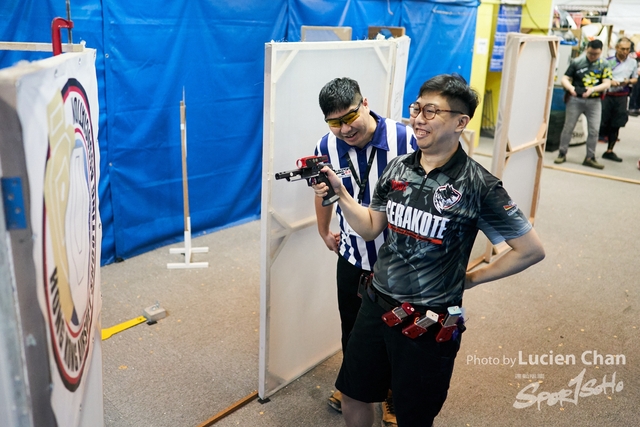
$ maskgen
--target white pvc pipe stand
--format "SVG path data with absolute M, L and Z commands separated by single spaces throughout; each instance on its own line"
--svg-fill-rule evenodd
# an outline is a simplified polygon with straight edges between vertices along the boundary
M 170 248 L 170 254 L 184 254 L 186 260 L 182 263 L 167 263 L 167 269 L 193 268 L 208 268 L 209 264 L 208 262 L 191 262 L 192 254 L 195 253 L 207 253 L 209 249 L 208 247 L 191 247 L 191 226 L 190 217 L 187 217 L 187 228 L 184 232 L 184 236 L 185 248 Z

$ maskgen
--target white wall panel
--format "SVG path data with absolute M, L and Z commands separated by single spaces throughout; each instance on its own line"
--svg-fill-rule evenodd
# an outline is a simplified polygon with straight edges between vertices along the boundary
M 318 139 L 329 131 L 318 103 L 320 89 L 333 78 L 349 77 L 358 81 L 364 97 L 368 98 L 372 110 L 388 118 L 391 109 L 401 112 L 409 38 L 403 37 L 395 40 L 376 40 L 336 42 L 267 43 L 265 47 L 265 80 L 262 215 L 260 370 L 259 396 L 265 398 L 340 350 L 340 329 L 336 293 L 336 255 L 328 250 L 318 235 L 314 207 L 314 194 L 305 182 L 290 182 L 274 179 L 274 173 L 296 169 L 296 159 L 312 155 Z M 337 232 L 338 226 L 334 222 L 332 229 Z M 399 45 L 403 53 L 398 54 Z

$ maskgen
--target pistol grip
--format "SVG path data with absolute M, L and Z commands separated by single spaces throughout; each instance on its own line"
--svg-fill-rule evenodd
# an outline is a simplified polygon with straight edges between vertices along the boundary
M 316 177 L 317 182 L 322 182 L 326 184 L 328 189 L 327 190 L 327 194 L 323 197 L 322 206 L 328 206 L 336 202 L 339 198 L 331 184 L 326 173 L 320 172 L 317 178 Z

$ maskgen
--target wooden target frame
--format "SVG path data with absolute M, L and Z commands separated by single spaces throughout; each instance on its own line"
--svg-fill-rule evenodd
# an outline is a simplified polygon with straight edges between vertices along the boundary
M 551 36 L 535 36 L 518 33 L 508 33 L 507 38 L 495 137 L 491 172 L 501 180 L 512 198 L 533 224 L 535 221 L 540 193 L 540 181 L 547 137 L 556 65 L 560 38 Z M 511 249 L 505 242 L 495 245 L 488 241 L 484 255 L 470 262 L 469 268 L 473 268 L 482 263 L 490 263 Z

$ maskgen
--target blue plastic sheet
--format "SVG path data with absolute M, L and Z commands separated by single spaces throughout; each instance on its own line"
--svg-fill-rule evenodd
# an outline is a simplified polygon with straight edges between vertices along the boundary
M 446 73 L 457 73 L 470 81 L 478 2 L 472 1 L 439 1 L 431 2 L 414 0 L 412 1 L 403 1 L 403 19 L 402 24 L 406 29 L 406 33 L 411 39 L 411 44 L 404 95 L 405 105 L 414 101 L 423 82 L 436 75 Z M 404 110 L 403 114 L 408 118 L 408 112 Z
M 406 104 L 414 99 L 422 82 L 436 74 L 457 72 L 468 79 L 470 75 L 478 0 L 274 0 L 267 2 L 248 0 L 211 1 L 199 0 L 176 0 L 171 2 L 107 0 L 72 0 L 73 42 L 83 41 L 98 51 L 96 64 L 99 87 L 100 127 L 98 135 L 101 157 L 100 208 L 103 224 L 102 264 L 124 259 L 181 240 L 183 235 L 182 182 L 179 105 L 184 90 L 187 108 L 189 197 L 193 236 L 259 218 L 260 213 L 264 76 L 264 44 L 270 41 L 299 41 L 301 25 L 352 26 L 354 39 L 366 39 L 369 26 L 404 26 L 411 41 L 405 97 Z M 67 17 L 63 1 L 4 0 L 0 7 L 0 40 L 50 42 L 50 21 L 56 16 Z M 48 54 L 0 51 L 0 67 L 10 66 L 19 59 L 38 59 Z

